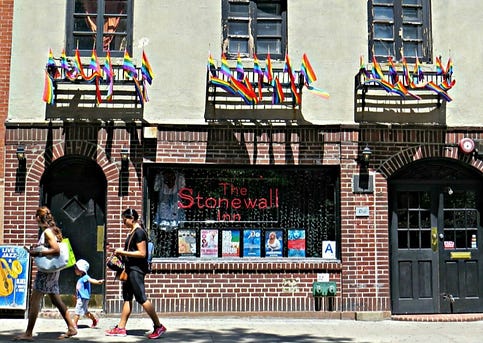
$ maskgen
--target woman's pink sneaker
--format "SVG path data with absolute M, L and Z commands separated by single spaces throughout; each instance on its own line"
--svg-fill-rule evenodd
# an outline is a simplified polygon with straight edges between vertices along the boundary
M 118 328 L 117 326 L 109 330 L 106 330 L 105 333 L 106 336 L 123 336 L 121 337 L 127 336 L 127 332 L 125 328 Z
M 163 325 L 159 326 L 161 327 L 155 327 L 152 333 L 147 336 L 150 339 L 156 339 L 158 338 L 167 331 L 166 327 Z

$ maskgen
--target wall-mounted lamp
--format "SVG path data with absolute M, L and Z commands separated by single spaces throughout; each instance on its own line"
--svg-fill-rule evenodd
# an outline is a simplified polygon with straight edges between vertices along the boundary
M 359 161 L 361 164 L 368 165 L 370 161 L 372 153 L 371 149 L 370 149 L 367 144 L 363 150 L 362 149 L 361 155 L 359 159 Z
M 25 149 L 23 145 L 18 145 L 16 151 L 16 156 L 19 161 L 24 161 L 25 159 Z
M 449 196 L 453 195 L 454 191 L 453 190 L 450 186 L 448 186 L 445 188 L 445 192 L 449 195 L 451 195 Z
M 124 162 L 128 161 L 129 157 L 129 149 L 124 147 L 124 148 L 121 149 L 121 160 Z

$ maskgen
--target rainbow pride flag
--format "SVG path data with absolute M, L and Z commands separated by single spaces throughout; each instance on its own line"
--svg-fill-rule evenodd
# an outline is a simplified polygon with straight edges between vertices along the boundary
M 273 73 L 271 60 L 270 56 L 270 52 L 268 52 L 266 60 L 266 64 L 264 74 L 269 84 L 272 84 L 273 80 Z
M 135 67 L 132 60 L 127 51 L 126 49 L 124 53 L 123 65 L 122 67 L 124 71 L 125 76 L 129 77 L 136 78 L 138 77 L 136 68 Z
M 244 79 L 244 70 L 242 61 L 240 55 L 240 53 L 238 53 L 237 60 L 236 68 L 237 74 L 237 80 L 241 81 L 242 80 Z
M 54 92 L 53 81 L 50 75 L 46 70 L 45 72 L 44 87 L 42 100 L 48 104 L 53 105 L 54 103 Z
M 301 73 L 303 74 L 306 81 L 306 83 L 310 84 L 318 79 L 310 63 L 306 54 L 304 52 L 302 59 L 301 69 Z
M 143 79 L 144 80 L 151 85 L 154 77 L 154 74 L 152 70 L 151 66 L 147 57 L 144 50 L 143 49 L 142 55 L 142 59 L 141 72 Z
M 231 78 L 231 71 L 228 64 L 226 57 L 224 53 L 222 53 L 221 60 L 221 70 L 220 70 L 222 74 L 223 74 L 229 78 Z
M 217 69 L 215 62 L 211 54 L 211 52 L 209 55 L 207 67 L 210 72 L 212 76 L 216 77 L 218 76 Z
M 272 97 L 272 104 L 280 104 L 284 102 L 285 98 L 283 91 L 283 89 L 279 80 L 278 76 L 276 76 L 274 80 L 274 91 Z

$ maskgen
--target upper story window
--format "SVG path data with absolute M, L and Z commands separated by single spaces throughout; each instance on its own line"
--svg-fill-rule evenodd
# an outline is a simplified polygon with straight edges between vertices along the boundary
M 235 58 L 239 52 L 241 56 L 248 57 L 256 53 L 259 58 L 265 58 L 269 51 L 271 58 L 280 59 L 284 58 L 287 41 L 286 37 L 287 33 L 286 25 L 287 11 L 287 0 L 223 0 L 222 4 L 223 26 L 223 51 L 228 58 Z
M 90 56 L 94 48 L 98 56 L 104 56 L 109 49 L 112 56 L 123 56 L 124 50 L 132 51 L 132 28 L 133 24 L 132 15 L 132 10 L 133 0 L 68 0 L 67 7 L 67 41 L 66 54 L 73 54 L 75 49 L 79 49 L 81 56 Z
M 408 62 L 414 62 L 416 57 L 425 62 L 431 62 L 432 51 L 431 34 L 431 29 L 430 0 L 369 0 L 369 57 L 375 56 L 378 61 L 386 62 L 389 56 L 398 61 L 405 57 Z

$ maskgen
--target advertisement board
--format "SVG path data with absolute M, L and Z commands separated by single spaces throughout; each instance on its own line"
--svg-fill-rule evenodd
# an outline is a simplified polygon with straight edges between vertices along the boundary
M 0 245 L 0 309 L 5 309 L 26 310 L 28 303 L 28 294 L 30 270 L 30 257 L 27 251 L 23 247 L 4 245 Z

